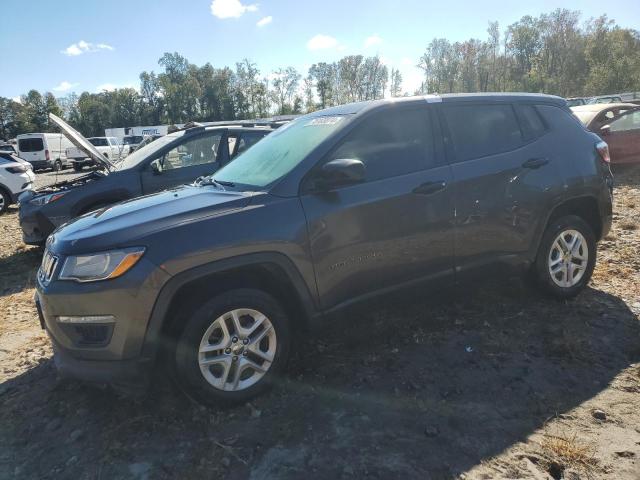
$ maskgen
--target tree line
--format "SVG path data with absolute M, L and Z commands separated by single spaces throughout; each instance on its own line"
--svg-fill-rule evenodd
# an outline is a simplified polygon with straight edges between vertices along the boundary
M 580 24 L 580 12 L 561 9 L 537 17 L 525 16 L 502 31 L 497 22 L 489 22 L 486 40 L 474 39 L 457 42 L 435 37 L 415 64 L 424 72 L 424 80 L 416 91 L 406 92 L 400 71 L 387 66 L 379 56 L 348 55 L 332 63 L 314 63 L 304 76 L 293 67 L 280 68 L 264 76 L 255 62 L 245 59 L 231 67 L 216 68 L 209 63 L 198 67 L 178 53 L 165 53 L 158 61 L 159 71 L 141 72 L 139 89 L 119 88 L 112 91 L 74 93 L 62 98 L 32 90 L 17 100 L 0 97 L 0 137 L 7 139 L 24 132 L 56 131 L 48 121 L 49 111 L 61 115 L 86 136 L 102 136 L 105 127 L 185 123 L 189 121 L 217 121 L 265 117 L 276 114 L 297 114 L 350 102 L 411 94 L 459 92 L 514 91 L 542 92 L 566 97 L 615 93 L 640 90 L 640 32 L 620 27 L 604 15 Z

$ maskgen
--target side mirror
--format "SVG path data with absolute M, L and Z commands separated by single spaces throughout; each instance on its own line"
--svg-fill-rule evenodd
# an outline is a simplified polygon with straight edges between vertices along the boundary
M 599 131 L 601 135 L 608 135 L 611 131 L 611 127 L 608 123 L 607 125 L 602 126 Z
M 366 168 L 362 161 L 355 159 L 336 159 L 326 163 L 321 167 L 316 184 L 321 190 L 329 190 L 333 188 L 360 183 L 365 180 Z
M 155 160 L 154 160 L 150 163 L 150 167 L 154 175 L 157 175 L 162 174 L 163 169 L 162 166 L 161 159 L 157 159 Z

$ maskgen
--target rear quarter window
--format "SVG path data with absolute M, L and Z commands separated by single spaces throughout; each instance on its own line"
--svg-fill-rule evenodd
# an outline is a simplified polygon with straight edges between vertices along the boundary
M 523 136 L 527 140 L 531 140 L 542 136 L 546 131 L 546 127 L 537 109 L 534 105 L 518 105 L 517 108 Z
M 44 150 L 44 147 L 42 138 L 26 138 L 18 140 L 18 144 L 20 152 L 36 152 Z
M 501 153 L 516 149 L 524 143 L 522 133 L 513 108 L 511 104 L 476 105 L 448 105 L 443 108 L 444 116 L 452 139 L 455 156 L 455 161 L 459 162 Z

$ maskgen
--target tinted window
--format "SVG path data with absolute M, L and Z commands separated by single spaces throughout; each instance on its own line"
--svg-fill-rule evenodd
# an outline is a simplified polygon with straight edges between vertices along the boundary
M 338 159 L 357 159 L 363 162 L 366 168 L 366 180 L 371 181 L 392 177 L 422 170 L 434 165 L 433 140 L 428 114 L 423 109 L 379 112 L 370 118 L 365 120 L 347 135 L 340 145 L 331 155 L 329 160 Z
M 511 105 L 452 105 L 444 108 L 444 113 L 452 139 L 457 161 L 463 161 L 508 151 L 517 148 L 523 143 L 520 129 L 513 109 Z
M 265 134 L 259 133 L 243 133 L 240 138 L 237 150 L 234 155 L 238 155 L 243 152 L 263 138 Z
M 90 138 L 88 139 L 91 144 L 95 146 L 109 146 L 109 145 L 106 138 Z
M 527 139 L 531 139 L 536 138 L 544 134 L 545 130 L 544 124 L 535 106 L 531 105 L 519 105 L 518 108 L 520 115 L 521 124 L 523 136 Z
M 43 142 L 42 138 L 27 138 L 18 140 L 19 150 L 22 152 L 36 152 L 44 150 Z

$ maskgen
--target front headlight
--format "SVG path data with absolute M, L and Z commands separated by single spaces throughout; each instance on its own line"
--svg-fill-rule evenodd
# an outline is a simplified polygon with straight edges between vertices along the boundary
M 74 280 L 80 282 L 87 282 L 110 279 L 121 276 L 129 270 L 137 263 L 144 253 L 144 247 L 134 247 L 124 249 L 85 255 L 72 256 L 66 257 L 63 267 L 59 276 L 59 280 Z
M 50 203 L 59 199 L 69 192 L 65 191 L 63 192 L 58 192 L 54 193 L 35 197 L 28 202 L 31 204 L 41 206 Z

